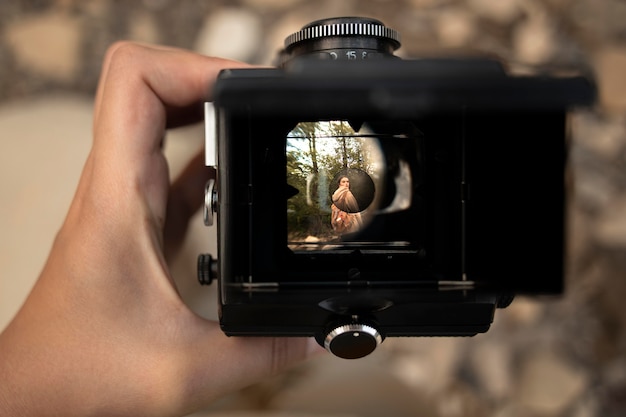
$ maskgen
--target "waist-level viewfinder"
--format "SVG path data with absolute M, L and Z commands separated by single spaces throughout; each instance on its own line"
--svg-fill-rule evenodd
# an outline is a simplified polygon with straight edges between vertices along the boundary
M 470 336 L 488 330 L 497 307 L 506 307 L 516 294 L 559 294 L 563 289 L 565 181 L 568 110 L 594 103 L 595 89 L 585 77 L 510 76 L 497 60 L 472 57 L 401 59 L 393 54 L 400 46 L 400 35 L 373 18 L 346 17 L 315 21 L 287 38 L 276 68 L 223 70 L 214 88 L 214 103 L 207 103 L 207 165 L 217 167 L 217 181 L 207 186 L 205 218 L 209 224 L 217 217 L 218 257 L 199 256 L 199 276 L 202 283 L 218 280 L 221 328 L 231 336 L 314 336 L 320 344 L 339 357 L 356 358 L 369 354 L 388 336 Z

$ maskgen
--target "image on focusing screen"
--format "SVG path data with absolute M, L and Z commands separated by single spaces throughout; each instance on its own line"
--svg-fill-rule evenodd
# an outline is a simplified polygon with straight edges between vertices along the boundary
M 394 150 L 393 141 L 400 139 L 407 143 L 407 138 L 375 133 L 365 124 L 356 129 L 347 121 L 299 122 L 286 138 L 286 169 L 288 189 L 287 211 L 288 225 L 288 246 L 292 251 L 335 250 L 360 248 L 365 250 L 382 246 L 386 248 L 410 246 L 410 242 L 395 239 L 376 232 L 371 227 L 387 214 L 409 210 L 411 206 L 413 183 L 410 161 L 401 156 L 401 148 L 389 153 L 387 148 Z

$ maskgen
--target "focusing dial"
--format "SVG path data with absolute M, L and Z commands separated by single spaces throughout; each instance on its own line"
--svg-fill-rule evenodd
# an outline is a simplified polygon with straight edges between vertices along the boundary
M 326 350 L 339 357 L 346 359 L 356 359 L 366 356 L 374 351 L 383 342 L 383 337 L 376 328 L 368 324 L 358 323 L 350 323 L 333 326 L 324 338 L 323 345 Z
M 304 56 L 313 58 L 339 60 L 359 60 L 394 56 L 392 52 L 400 47 L 400 34 L 395 30 L 387 27 L 381 22 L 375 19 L 359 17 L 342 17 L 318 20 L 305 26 L 299 31 L 288 36 L 285 41 L 285 47 L 281 53 L 281 65 L 296 57 Z

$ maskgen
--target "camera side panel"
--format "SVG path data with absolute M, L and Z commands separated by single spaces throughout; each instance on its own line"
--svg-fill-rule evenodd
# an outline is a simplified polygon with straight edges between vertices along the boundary
M 566 138 L 565 115 L 564 111 L 517 111 L 513 112 L 468 112 L 465 143 L 465 182 L 467 186 L 467 197 L 464 202 L 466 223 L 466 273 L 469 279 L 487 283 L 490 287 L 507 289 L 517 293 L 541 294 L 562 292 L 564 268 Z

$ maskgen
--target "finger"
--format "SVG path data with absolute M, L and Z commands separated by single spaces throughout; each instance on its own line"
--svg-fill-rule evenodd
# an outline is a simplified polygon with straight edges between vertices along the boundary
M 212 83 L 220 70 L 224 68 L 236 68 L 248 66 L 247 64 L 237 61 L 209 57 L 197 55 L 187 51 L 172 47 L 135 42 L 122 41 L 114 44 L 107 50 L 103 63 L 95 100 L 94 125 L 98 125 L 100 110 L 102 106 L 105 87 L 111 85 L 108 81 L 112 78 L 110 74 L 112 67 L 117 68 L 115 64 L 121 58 L 125 61 L 128 50 L 130 55 L 135 55 L 138 61 L 151 54 L 155 58 L 167 55 L 186 56 L 197 61 L 204 61 L 202 70 L 207 72 L 200 75 L 198 82 L 207 84 L 197 91 L 200 95 L 199 100 L 210 100 Z M 189 117 L 187 112 L 179 110 L 181 105 L 171 107 L 172 113 L 177 113 L 184 117 Z M 186 73 L 166 74 L 168 78 L 185 75 Z M 149 62 L 147 70 L 152 70 L 151 62 Z M 150 83 L 153 79 L 149 77 L 145 80 Z M 134 71 L 135 67 L 125 65 Z M 172 123 L 172 125 L 182 125 L 182 123 Z M 159 88 L 154 92 L 159 94 Z M 199 108 L 200 113 L 195 114 L 201 115 L 201 108 Z M 158 75 L 154 81 L 158 81 Z M 176 116 L 172 120 L 175 122 Z M 194 68 L 185 68 L 189 70 Z M 193 103 L 187 103 L 185 106 Z
M 179 176 L 172 184 L 168 198 L 164 235 L 165 252 L 166 258 L 171 259 L 176 253 L 180 247 L 184 239 L 190 218 L 196 213 L 201 206 L 204 200 L 204 188 L 207 182 L 211 178 L 215 178 L 215 169 L 206 167 L 204 163 L 204 151 L 200 151 L 191 161 Z
M 96 134 L 102 125 L 113 129 L 118 126 L 129 134 L 137 132 L 153 133 L 148 139 L 146 134 L 133 136 L 133 142 L 150 150 L 157 146 L 161 136 L 160 132 L 164 128 L 168 109 L 176 114 L 178 109 L 186 109 L 210 99 L 213 84 L 219 72 L 226 68 L 240 67 L 246 65 L 239 62 L 203 56 L 174 48 L 156 47 L 121 41 L 110 48 L 105 59 L 103 74 L 97 95 L 95 116 Z M 128 138 L 117 135 L 108 135 L 107 141 L 128 140 Z M 119 130 L 107 131 L 111 134 Z M 159 134 L 154 134 L 155 129 Z
M 166 50 L 171 48 L 159 45 L 153 45 L 137 42 L 128 42 L 122 41 L 114 44 L 108 48 L 102 66 L 94 103 L 94 129 L 98 124 L 100 111 L 103 101 L 103 93 L 105 88 L 106 82 L 109 78 L 109 73 L 112 63 L 119 48 L 127 47 L 132 44 L 138 47 L 144 46 L 143 47 L 155 50 Z
M 174 48 L 155 47 L 126 42 L 120 42 L 111 47 L 107 54 L 97 95 L 94 119 L 94 143 L 90 159 L 94 162 L 92 168 L 92 177 L 97 179 L 101 195 L 109 195 L 111 190 L 132 190 L 143 195 L 142 204 L 150 210 L 151 222 L 159 226 L 163 226 L 169 181 L 167 166 L 161 151 L 161 142 L 164 135 L 169 114 L 173 116 L 183 114 L 186 109 L 197 107 L 204 101 L 210 98 L 213 85 L 219 71 L 225 68 L 240 67 L 246 65 L 239 62 L 203 56 Z

